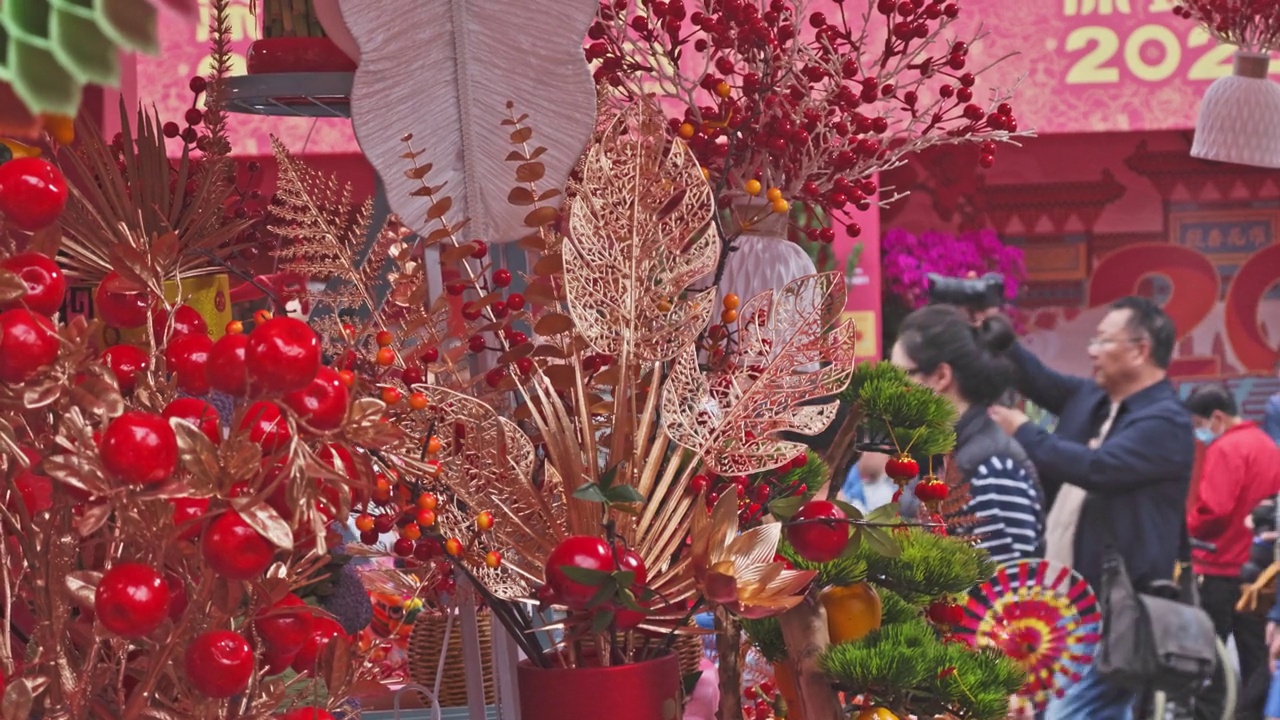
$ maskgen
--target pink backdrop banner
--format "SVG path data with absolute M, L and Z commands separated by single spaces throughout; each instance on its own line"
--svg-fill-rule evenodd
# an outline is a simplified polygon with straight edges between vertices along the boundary
M 1220 47 L 1203 31 L 1171 14 L 1174 0 L 966 0 L 956 34 L 965 39 L 980 26 L 989 34 L 975 50 L 975 68 L 1000 57 L 1017 53 L 985 75 L 988 85 L 1008 86 L 1021 81 L 1014 104 L 1024 126 L 1045 133 L 1173 129 L 1193 128 L 1200 98 L 1210 81 L 1230 73 L 1232 48 Z M 162 55 L 138 61 L 137 85 L 145 102 L 154 102 L 164 117 L 178 119 L 190 102 L 186 79 L 207 66 L 209 0 L 200 0 L 200 19 L 196 24 L 171 14 L 162 20 Z M 323 153 L 345 153 L 358 151 L 348 123 L 341 121 L 237 117 L 231 134 L 238 154 L 269 153 L 269 133 L 278 134 L 291 148 Z M 256 28 L 248 0 L 233 0 L 233 26 L 239 65 Z M 834 14 L 835 0 L 813 0 L 812 8 Z M 855 12 L 863 6 L 862 0 L 848 0 L 845 9 Z

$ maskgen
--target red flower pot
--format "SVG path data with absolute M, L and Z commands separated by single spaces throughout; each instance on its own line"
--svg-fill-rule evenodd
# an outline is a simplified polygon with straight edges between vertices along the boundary
M 329 38 L 281 37 L 258 40 L 250 45 L 246 61 L 247 73 L 252 74 L 296 73 L 307 72 L 354 72 L 357 64 Z
M 599 720 L 606 717 L 610 720 L 677 720 L 681 715 L 681 692 L 679 660 L 676 654 L 670 653 L 655 659 L 633 664 L 607 667 L 556 668 L 544 669 L 523 661 L 517 667 L 521 720 Z

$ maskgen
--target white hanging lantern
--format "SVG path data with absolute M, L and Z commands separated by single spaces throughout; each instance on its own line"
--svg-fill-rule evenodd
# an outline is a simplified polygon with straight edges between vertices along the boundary
M 1233 74 L 1219 79 L 1210 86 L 1202 101 L 1191 156 L 1202 159 L 1271 168 L 1280 168 L 1280 86 L 1268 79 L 1270 59 L 1267 53 L 1241 51 L 1236 54 Z

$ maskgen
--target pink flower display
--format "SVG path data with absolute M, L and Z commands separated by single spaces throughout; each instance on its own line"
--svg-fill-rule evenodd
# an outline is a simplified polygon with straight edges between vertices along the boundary
M 911 308 L 923 306 L 928 302 L 928 273 L 935 273 L 951 277 L 962 277 L 972 273 L 979 275 L 996 271 L 1004 276 L 1006 298 L 1013 301 L 1025 276 L 1022 249 L 1005 244 L 994 230 L 986 229 L 954 235 L 943 232 L 926 232 L 918 235 L 899 229 L 891 229 L 882 238 L 882 282 L 886 293 Z

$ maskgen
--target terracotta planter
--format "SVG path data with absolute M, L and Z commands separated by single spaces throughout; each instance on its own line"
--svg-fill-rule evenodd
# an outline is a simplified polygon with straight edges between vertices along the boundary
M 246 64 L 248 74 L 267 74 L 317 72 L 355 72 L 356 64 L 338 45 L 328 38 L 282 37 L 258 40 L 250 44 Z
M 596 667 L 567 669 L 561 668 L 543 669 L 522 661 L 517 667 L 521 720 L 599 720 L 606 717 L 610 720 L 677 720 L 682 714 L 679 659 L 675 653 L 640 663 L 602 668 Z

